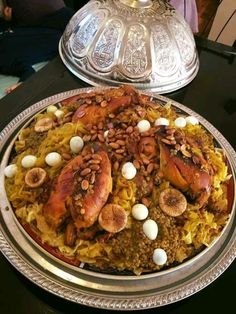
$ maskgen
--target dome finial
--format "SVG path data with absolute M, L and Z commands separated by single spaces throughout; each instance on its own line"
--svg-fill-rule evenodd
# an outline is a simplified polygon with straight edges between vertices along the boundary
M 120 0 L 120 2 L 122 2 L 124 4 L 133 8 L 141 8 L 139 9 L 145 8 L 149 8 L 153 5 L 153 1 L 151 0 Z

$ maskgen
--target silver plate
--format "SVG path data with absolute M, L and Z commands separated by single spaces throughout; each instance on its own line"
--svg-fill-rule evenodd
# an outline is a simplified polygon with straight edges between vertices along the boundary
M 105 274 L 87 270 L 67 264 L 49 254 L 33 241 L 23 229 L 16 218 L 7 199 L 4 184 L 3 170 L 7 164 L 17 131 L 35 114 L 49 105 L 56 103 L 81 92 L 101 90 L 105 88 L 88 88 L 86 89 L 77 89 L 52 96 L 41 101 L 28 108 L 13 119 L 0 134 L 0 148 L 3 155 L 0 170 L 0 249 L 4 255 L 16 269 L 33 282 L 42 288 L 60 297 L 77 303 L 99 308 L 121 310 L 134 310 L 157 307 L 176 302 L 193 294 L 202 289 L 213 281 L 226 270 L 236 256 L 236 223 L 235 214 L 236 208 L 235 195 L 236 153 L 224 137 L 207 121 L 196 113 L 182 105 L 171 100 L 172 104 L 190 115 L 196 116 L 204 127 L 213 134 L 220 146 L 224 149 L 231 168 L 234 182 L 234 199 L 231 217 L 220 237 L 216 240 L 205 250 L 189 261 L 165 271 L 138 276 L 117 275 Z M 158 100 L 165 102 L 170 101 L 165 97 L 151 94 Z

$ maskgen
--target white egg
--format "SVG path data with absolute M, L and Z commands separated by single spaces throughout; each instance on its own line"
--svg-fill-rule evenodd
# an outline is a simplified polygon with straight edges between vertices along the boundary
M 169 120 L 165 118 L 159 117 L 161 118 L 158 118 L 156 119 L 154 124 L 156 125 L 154 126 L 165 125 L 163 126 L 168 126 L 169 124 Z
M 14 177 L 17 171 L 17 167 L 16 164 L 11 164 L 7 166 L 4 170 L 4 175 L 9 178 L 10 178 Z
M 63 117 L 64 113 L 63 111 L 58 109 L 58 111 L 57 109 L 54 113 L 56 117 L 60 119 L 61 118 Z
M 70 148 L 73 153 L 79 153 L 82 149 L 84 145 L 84 143 L 83 139 L 79 136 L 75 136 L 71 138 L 70 141 Z
M 147 120 L 142 120 L 138 122 L 137 126 L 139 130 L 140 134 L 142 132 L 144 132 L 148 131 L 151 127 L 150 122 Z
M 137 220 L 143 220 L 147 218 L 149 211 L 148 213 L 148 208 L 143 204 L 135 204 L 132 208 L 132 216 Z
M 199 122 L 197 118 L 193 116 L 189 116 L 185 118 L 187 124 L 195 125 L 199 124 Z
M 54 105 L 51 105 L 47 107 L 47 113 L 53 113 L 59 109 Z
M 147 237 L 151 240 L 155 240 L 158 234 L 158 228 L 157 224 L 154 220 L 150 219 L 149 219 L 145 221 L 143 225 L 143 231 Z
M 186 121 L 184 117 L 177 117 L 179 118 L 175 119 L 174 123 L 176 127 L 182 128 L 186 126 Z
M 33 155 L 26 155 L 26 156 L 22 158 L 21 163 L 21 165 L 25 168 L 29 168 L 33 167 L 36 163 L 37 157 Z
M 162 249 L 160 248 L 158 248 L 154 250 L 153 255 L 153 262 L 157 265 L 161 266 L 165 264 L 167 260 L 167 256 L 166 252 Z
M 108 138 L 107 137 L 109 133 L 109 130 L 105 130 L 107 131 L 104 131 L 104 138 Z
M 45 161 L 48 165 L 54 167 L 52 166 L 56 166 L 60 164 L 62 159 L 61 160 L 61 155 L 59 153 L 55 152 L 50 152 L 52 153 L 47 154 L 45 158 Z
M 122 174 L 125 179 L 129 180 L 133 179 L 136 175 L 137 171 L 134 165 L 130 162 L 126 162 L 122 167 Z

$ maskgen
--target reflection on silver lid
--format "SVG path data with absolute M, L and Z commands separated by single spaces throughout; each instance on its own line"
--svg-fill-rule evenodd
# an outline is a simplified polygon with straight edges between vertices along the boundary
M 119 85 L 123 83 L 128 83 L 140 89 L 149 89 L 161 93 L 167 93 L 178 89 L 189 83 L 197 74 L 199 63 L 194 40 L 191 30 L 185 20 L 166 1 L 160 0 L 92 0 L 74 15 L 67 26 L 60 42 L 60 54 L 63 61 L 74 74 L 93 85 Z

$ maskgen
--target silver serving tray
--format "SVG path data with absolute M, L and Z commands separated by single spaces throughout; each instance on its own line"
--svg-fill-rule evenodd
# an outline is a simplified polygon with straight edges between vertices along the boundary
M 8 161 L 18 131 L 37 113 L 50 105 L 82 92 L 95 91 L 106 88 L 95 88 L 77 89 L 58 94 L 45 99 L 24 110 L 11 121 L 0 134 L 1 163 L 0 168 L 0 248 L 3 254 L 15 268 L 34 283 L 53 294 L 76 303 L 104 309 L 125 310 L 136 310 L 161 306 L 175 302 L 194 294 L 208 285 L 226 270 L 236 257 L 236 220 L 235 216 L 236 206 L 235 196 L 236 168 L 236 153 L 224 137 L 205 119 L 190 109 L 176 102 L 171 100 L 172 104 L 188 114 L 196 116 L 204 127 L 213 134 L 218 143 L 224 150 L 232 172 L 234 187 L 234 198 L 231 216 L 220 237 L 216 240 L 206 249 L 190 260 L 176 267 L 163 271 L 139 276 L 122 274 L 110 274 L 97 272 L 70 265 L 53 256 L 36 243 L 26 232 L 20 224 L 14 214 L 5 192 L 3 171 Z M 170 100 L 165 97 L 148 93 L 158 100 L 165 103 Z

